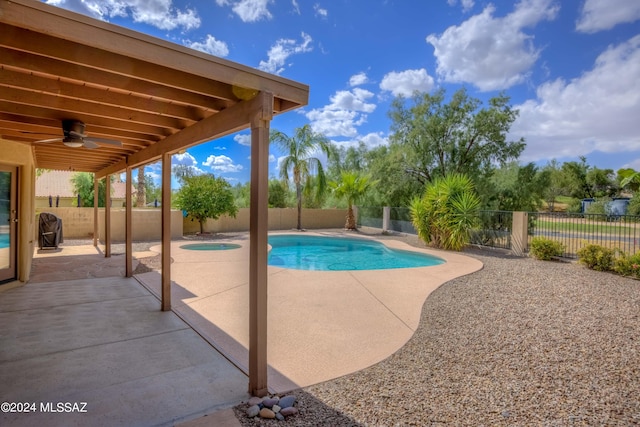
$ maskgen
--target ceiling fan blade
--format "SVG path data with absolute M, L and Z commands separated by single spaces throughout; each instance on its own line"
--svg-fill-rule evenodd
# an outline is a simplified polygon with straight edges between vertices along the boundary
M 62 137 L 58 137 L 58 138 L 47 139 L 43 140 L 35 141 L 35 143 L 50 143 L 58 141 L 62 141 L 63 139 Z
M 99 147 L 99 145 L 93 141 L 89 139 L 85 139 L 83 142 L 84 147 L 90 149 L 94 149 Z
M 120 141 L 109 139 L 99 138 L 89 137 L 84 139 L 85 142 L 90 141 L 94 143 L 108 144 L 117 146 L 122 147 L 122 142 Z
M 68 133 L 71 136 L 75 138 L 84 138 L 88 136 L 82 133 L 77 132 L 73 130 L 69 130 Z

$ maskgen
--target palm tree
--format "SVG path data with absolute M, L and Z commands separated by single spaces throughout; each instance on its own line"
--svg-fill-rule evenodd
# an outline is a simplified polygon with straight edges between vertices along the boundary
M 344 171 L 341 174 L 341 179 L 340 183 L 332 182 L 330 184 L 337 198 L 347 198 L 348 209 L 345 226 L 345 229 L 350 230 L 357 230 L 357 225 L 353 210 L 353 205 L 364 196 L 371 186 L 375 184 L 369 175 L 360 175 L 358 172 Z
M 303 187 L 310 188 L 315 178 L 317 184 L 315 193 L 316 197 L 321 197 L 326 190 L 327 184 L 322 162 L 312 155 L 319 151 L 331 157 L 334 149 L 324 135 L 314 132 L 308 124 L 300 128 L 296 128 L 294 137 L 290 137 L 278 131 L 272 131 L 269 139 L 289 155 L 281 162 L 280 176 L 287 182 L 292 178 L 296 189 L 297 207 L 298 211 L 297 222 L 297 229 L 302 230 L 301 219 Z

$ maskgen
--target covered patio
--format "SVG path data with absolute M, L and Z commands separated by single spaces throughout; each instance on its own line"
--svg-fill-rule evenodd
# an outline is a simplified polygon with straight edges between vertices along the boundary
M 105 179 L 108 196 L 111 176 L 124 172 L 131 183 L 132 169 L 154 161 L 162 160 L 162 199 L 169 200 L 171 196 L 171 156 L 192 146 L 246 129 L 251 128 L 251 171 L 250 256 L 248 268 L 250 275 L 250 354 L 248 392 L 263 396 L 267 391 L 267 198 L 269 126 L 273 116 L 307 105 L 309 88 L 305 85 L 116 26 L 31 0 L 0 0 L 0 153 L 0 171 L 7 171 L 15 188 L 10 213 L 11 259 L 8 278 L 0 287 L 0 300 L 3 304 L 7 294 L 1 291 L 25 285 L 19 292 L 11 292 L 12 303 L 41 310 L 52 309 L 33 300 L 29 278 L 36 237 L 35 206 L 35 168 L 92 172 L 97 179 Z M 144 313 L 165 311 L 171 310 L 171 268 L 170 203 L 162 203 L 162 291 L 159 307 L 150 299 L 139 309 Z M 133 275 L 131 195 L 127 193 L 125 277 Z M 127 298 L 114 298 L 111 309 L 104 312 L 104 331 L 108 331 L 110 322 L 124 306 Z M 106 202 L 105 215 L 104 257 L 110 257 L 110 208 Z M 94 208 L 94 244 L 97 244 L 98 209 Z M 0 351 L 3 357 L 19 360 L 19 355 L 11 355 L 11 346 Z M 169 334 L 161 340 L 165 346 L 176 345 Z M 61 293 L 61 305 L 75 293 Z M 136 351 L 129 350 L 128 357 L 135 359 Z M 98 300 L 110 297 L 97 292 Z M 24 322 L 18 316 L 9 322 Z M 170 325 L 180 334 L 181 326 Z M 102 334 L 101 327 L 93 333 Z

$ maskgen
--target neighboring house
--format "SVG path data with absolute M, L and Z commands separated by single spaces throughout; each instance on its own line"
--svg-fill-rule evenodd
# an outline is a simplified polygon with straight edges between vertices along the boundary
M 70 171 L 61 171 L 51 170 L 45 172 L 36 179 L 36 208 L 55 207 L 77 207 L 77 193 L 75 193 L 71 179 L 76 172 Z M 126 194 L 126 183 L 120 181 L 119 175 L 114 175 L 115 179 L 111 185 L 112 191 L 111 195 L 112 207 L 121 207 L 125 206 Z M 132 185 L 132 193 L 135 194 L 135 187 Z

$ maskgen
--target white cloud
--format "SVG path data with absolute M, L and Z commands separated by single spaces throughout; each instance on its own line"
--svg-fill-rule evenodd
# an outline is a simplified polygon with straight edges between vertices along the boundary
M 383 132 L 376 132 L 361 136 L 357 136 L 348 140 L 339 141 L 333 140 L 331 142 L 339 147 L 343 147 L 347 148 L 352 147 L 358 147 L 361 142 L 364 143 L 367 148 L 370 149 L 383 145 L 388 145 L 388 137 L 385 137 Z
M 271 154 L 270 153 L 268 160 L 271 163 L 276 162 L 276 158 L 275 155 Z
M 425 69 L 419 69 L 415 70 L 407 70 L 399 72 L 390 72 L 383 77 L 380 87 L 382 90 L 389 91 L 395 96 L 401 95 L 406 97 L 412 95 L 414 91 L 428 92 L 434 87 L 434 79 L 429 75 Z
M 292 39 L 280 39 L 269 49 L 267 61 L 260 61 L 258 68 L 269 73 L 279 74 L 284 71 L 284 65 L 290 55 L 308 52 L 312 50 L 311 44 L 312 38 L 302 31 L 301 36 L 303 40 L 299 43 Z
M 606 152 L 625 152 L 640 149 L 640 65 L 640 34 L 616 46 L 611 46 L 597 57 L 593 68 L 579 77 L 567 82 L 559 79 L 545 83 L 537 89 L 537 100 L 530 100 L 516 107 L 520 110 L 520 116 L 513 125 L 511 131 L 512 138 L 526 137 L 527 146 L 523 156 L 526 161 L 571 156 L 585 155 L 595 150 Z
M 473 7 L 475 3 L 474 0 L 461 0 L 460 2 L 462 6 L 464 12 L 470 11 L 469 10 Z M 457 0 L 447 0 L 447 1 L 450 6 L 454 6 L 457 4 Z
M 195 42 L 185 41 L 185 45 L 191 48 L 213 55 L 221 57 L 225 57 L 229 54 L 229 50 L 227 45 L 225 42 L 217 40 L 214 36 L 208 34 L 204 42 Z
M 292 0 L 292 5 L 296 14 L 299 15 L 301 14 L 298 2 L 296 0 Z
M 190 153 L 186 152 L 184 152 L 184 153 L 172 155 L 172 163 L 173 165 L 180 164 L 178 165 L 194 166 L 198 164 L 197 160 Z
M 193 9 L 176 9 L 172 4 L 172 0 L 48 0 L 47 3 L 51 4 L 104 20 L 115 17 L 131 17 L 135 22 L 148 24 L 163 30 L 172 30 L 178 28 L 188 30 L 199 27 L 201 22 L 197 12 Z
M 231 158 L 227 156 L 223 155 L 218 156 L 210 155 L 204 163 L 203 161 L 203 166 L 207 166 L 211 168 L 214 172 L 223 173 L 238 172 L 242 170 L 243 166 L 239 164 L 235 164 Z
M 372 92 L 359 88 L 355 88 L 351 91 L 338 91 L 330 98 L 331 102 L 330 104 L 318 109 L 314 109 L 306 113 L 306 117 L 311 121 L 311 125 L 314 131 L 329 137 L 335 136 L 354 137 L 358 134 L 356 127 L 361 125 L 366 122 L 367 114 L 373 112 L 377 105 L 366 101 L 374 96 Z
M 485 91 L 504 89 L 523 82 L 527 77 L 529 71 L 539 57 L 540 51 L 534 47 L 531 36 L 524 33 L 522 29 L 534 26 L 541 21 L 554 19 L 559 9 L 551 0 L 521 0 L 515 7 L 513 12 L 502 18 L 493 17 L 495 7 L 490 4 L 479 14 L 473 16 L 458 26 L 452 26 L 439 36 L 432 34 L 425 39 L 435 48 L 434 54 L 437 59 L 437 71 L 439 76 L 447 82 L 460 83 L 470 83 Z
M 350 77 L 349 82 L 349 86 L 353 87 L 365 84 L 369 82 L 369 80 L 365 72 L 360 72 Z
M 272 0 L 216 0 L 216 4 L 219 6 L 231 6 L 234 13 L 238 15 L 243 22 L 255 22 L 264 19 L 271 19 L 272 16 L 268 9 L 268 5 L 274 1 Z
M 317 2 L 313 7 L 315 12 L 317 16 L 322 16 L 320 17 L 326 18 L 328 15 L 328 10 L 324 8 L 322 8 Z
M 640 19 L 640 2 L 636 0 L 586 0 L 584 3 L 576 24 L 576 29 L 581 32 L 592 33 L 610 29 L 621 23 L 629 23 Z
M 249 134 L 236 134 L 233 139 L 238 143 L 241 145 L 247 146 L 251 146 L 251 135 Z

